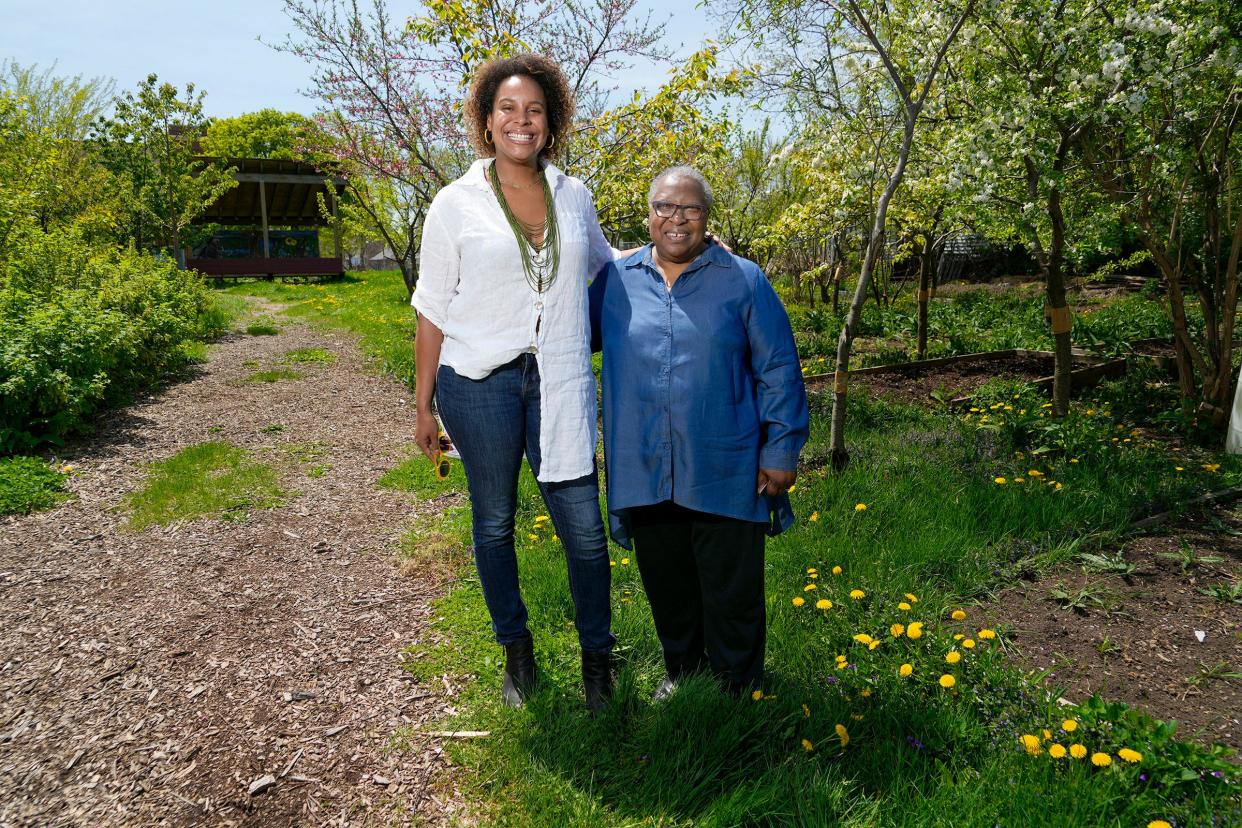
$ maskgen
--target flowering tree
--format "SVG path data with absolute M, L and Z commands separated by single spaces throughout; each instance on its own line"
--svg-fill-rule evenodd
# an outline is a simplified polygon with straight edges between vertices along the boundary
M 949 50 L 972 11 L 976 0 L 968 0 L 957 9 L 918 0 L 864 2 L 853 0 L 744 0 L 741 11 L 749 29 L 760 34 L 769 30 L 781 33 L 780 49 L 789 59 L 772 69 L 778 74 L 787 73 L 797 96 L 803 99 L 818 97 L 824 110 L 846 117 L 860 106 L 872 105 L 858 92 L 864 80 L 878 92 L 878 102 L 889 108 L 888 131 L 893 137 L 893 154 L 886 157 L 883 168 L 887 179 L 873 210 L 869 238 L 855 292 L 837 344 L 835 393 L 831 424 L 831 449 L 834 468 L 841 468 L 849 461 L 844 439 L 847 382 L 851 349 L 875 264 L 884 247 L 886 220 L 890 202 L 903 180 L 920 119 Z M 808 48 L 815 56 L 807 59 Z
M 333 141 L 321 149 L 340 160 L 351 174 L 349 194 L 399 260 L 407 289 L 412 293 L 417 280 L 416 262 L 423 218 L 435 192 L 461 174 L 473 157 L 460 118 L 460 102 L 472 71 L 483 61 L 525 49 L 538 50 L 560 62 L 588 113 L 602 102 L 609 76 L 637 55 L 660 56 L 656 46 L 663 29 L 634 17 L 635 0 L 568 0 L 559 4 L 527 0 L 426 0 L 421 13 L 407 20 L 394 20 L 385 0 L 375 0 L 364 10 L 357 0 L 286 0 L 285 7 L 298 33 L 276 48 L 304 57 L 313 67 L 312 93 L 324 104 L 318 119 Z M 383 178 L 383 187 L 367 179 Z

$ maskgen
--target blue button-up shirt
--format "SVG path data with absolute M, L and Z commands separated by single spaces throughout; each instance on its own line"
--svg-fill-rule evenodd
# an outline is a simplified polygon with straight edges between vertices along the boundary
M 692 510 L 769 524 L 772 535 L 788 527 L 794 519 L 787 496 L 771 497 L 756 494 L 758 469 L 793 471 L 809 430 L 807 399 L 789 320 L 779 299 L 759 266 L 712 244 L 667 289 L 647 247 L 603 269 L 590 288 L 594 346 L 603 350 L 603 422 L 608 505 L 613 539 L 629 548 L 627 509 L 670 500 Z

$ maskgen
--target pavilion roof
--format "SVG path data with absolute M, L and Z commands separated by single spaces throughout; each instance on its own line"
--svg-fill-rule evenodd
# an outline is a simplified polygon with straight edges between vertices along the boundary
M 338 196 L 345 184 L 345 179 L 321 170 L 306 162 L 275 159 L 231 158 L 207 159 L 234 168 L 238 186 L 229 190 L 193 221 L 197 224 L 216 223 L 230 225 L 259 226 L 263 224 L 263 203 L 260 198 L 260 186 L 264 187 L 263 195 L 265 201 L 268 225 L 311 226 L 324 226 L 328 223 L 319 208 L 318 196 L 323 195 L 325 205 L 331 207 L 331 196 L 328 183 L 329 179 Z

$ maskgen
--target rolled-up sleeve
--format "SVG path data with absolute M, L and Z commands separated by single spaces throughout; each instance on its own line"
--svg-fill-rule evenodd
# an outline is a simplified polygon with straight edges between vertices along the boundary
M 454 235 L 447 230 L 444 212 L 451 209 L 441 198 L 436 198 L 430 207 L 424 220 L 420 247 L 418 280 L 411 300 L 413 307 L 437 328 L 444 329 L 449 304 L 456 292 L 460 277 L 460 254 Z
M 622 252 L 611 245 L 605 237 L 599 224 L 596 209 L 591 194 L 587 191 L 583 194 L 586 201 L 587 215 L 586 225 L 589 245 L 587 278 L 589 284 L 597 277 L 602 269 L 617 259 L 621 258 Z
M 809 414 L 806 394 L 791 327 L 786 311 L 766 277 L 760 271 L 754 281 L 753 300 L 747 323 L 751 354 L 751 368 L 755 381 L 762 442 L 759 461 L 760 468 L 788 471 L 796 470 L 798 456 L 809 435 Z

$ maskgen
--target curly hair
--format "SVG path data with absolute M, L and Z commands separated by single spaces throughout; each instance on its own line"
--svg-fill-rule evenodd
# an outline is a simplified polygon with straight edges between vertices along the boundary
M 495 144 L 486 140 L 487 118 L 491 113 L 499 86 L 513 76 L 529 77 L 541 87 L 547 105 L 546 116 L 552 147 L 546 146 L 540 151 L 540 159 L 556 156 L 562 147 L 574 114 L 575 104 L 567 79 L 557 64 L 545 57 L 528 53 L 486 62 L 475 71 L 464 106 L 467 135 L 481 156 L 490 157 L 495 155 Z

